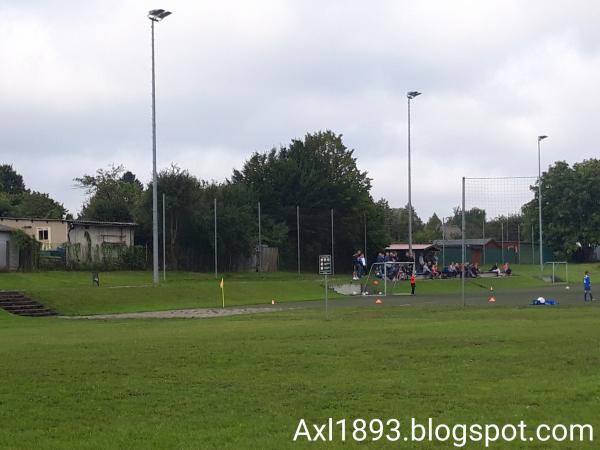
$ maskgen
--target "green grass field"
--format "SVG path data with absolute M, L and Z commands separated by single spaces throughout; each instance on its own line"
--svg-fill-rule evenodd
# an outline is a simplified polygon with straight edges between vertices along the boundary
M 90 272 L 44 272 L 40 273 L 0 273 L 0 289 L 20 290 L 63 314 L 76 315 L 195 308 L 220 308 L 222 303 L 218 280 L 211 274 L 177 272 L 168 274 L 168 278 L 157 287 L 151 286 L 152 276 L 150 272 L 109 272 L 100 274 L 101 284 L 99 288 L 92 285 Z M 239 273 L 225 275 L 226 306 L 234 306 L 270 303 L 274 299 L 279 303 L 321 299 L 325 296 L 323 279 L 317 275 L 288 273 Z M 548 287 L 548 283 L 542 280 L 538 266 L 514 266 L 515 276 L 504 278 L 489 278 L 467 279 L 467 293 L 484 297 L 491 286 L 498 291 L 510 291 L 514 289 L 529 290 L 534 294 L 538 288 Z M 460 280 L 425 280 L 418 283 L 418 295 L 456 297 L 460 295 Z M 577 287 L 584 269 L 600 275 L 600 265 L 570 265 L 571 278 Z M 351 283 L 349 274 L 333 277 L 332 283 Z M 408 283 L 400 283 L 393 289 L 396 293 L 409 291 Z M 383 289 L 381 285 L 369 287 L 374 294 Z M 337 294 L 330 293 L 333 299 L 341 297 Z
M 13 449 L 192 448 L 352 448 L 360 445 L 338 441 L 324 445 L 291 441 L 300 419 L 316 424 L 328 419 L 397 418 L 403 423 L 413 417 L 424 423 L 430 416 L 438 423 L 517 423 L 522 419 L 531 427 L 541 423 L 590 423 L 600 431 L 598 408 L 600 397 L 600 308 L 579 301 L 579 289 L 559 307 L 528 307 L 524 290 L 542 289 L 542 282 L 534 275 L 511 278 L 516 286 L 497 286 L 501 301 L 489 306 L 485 300 L 486 285 L 470 287 L 477 298 L 482 293 L 480 305 L 462 308 L 453 304 L 421 302 L 421 298 L 443 299 L 442 283 L 419 283 L 419 296 L 375 305 L 371 299 L 335 299 L 328 320 L 324 316 L 321 303 L 302 303 L 302 308 L 255 315 L 213 319 L 127 320 L 98 321 L 15 317 L 0 310 L 0 447 Z M 3 289 L 21 289 L 55 301 L 63 312 L 80 313 L 205 306 L 214 300 L 200 298 L 202 284 L 210 295 L 218 292 L 215 280 L 204 274 L 171 274 L 169 283 L 159 288 L 109 288 L 122 285 L 143 286 L 149 279 L 148 273 L 104 274 L 102 288 L 90 288 L 88 274 L 66 273 L 37 274 L 0 274 Z M 231 303 L 261 303 L 272 289 L 279 289 L 282 301 L 296 302 L 323 296 L 320 278 L 277 274 L 261 279 L 249 274 L 226 277 L 226 289 L 247 285 L 247 294 L 231 294 Z M 490 448 L 598 448 L 595 443 L 497 443 Z M 380 441 L 359 444 L 367 448 L 454 448 L 451 443 L 388 443 Z M 128 301 L 121 292 L 135 292 Z M 456 289 L 450 280 L 447 290 Z M 482 448 L 480 443 L 466 448 Z

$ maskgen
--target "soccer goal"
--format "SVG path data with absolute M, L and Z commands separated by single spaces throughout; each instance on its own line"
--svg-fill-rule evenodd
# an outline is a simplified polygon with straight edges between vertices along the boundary
M 461 294 L 463 305 L 465 304 L 465 283 L 478 283 L 474 279 L 484 277 L 501 277 L 519 275 L 519 265 L 540 263 L 539 245 L 538 202 L 536 195 L 538 191 L 537 177 L 486 177 L 474 178 L 462 177 L 462 206 L 455 210 L 454 221 L 460 221 L 461 237 L 456 249 L 460 251 L 460 256 L 454 260 L 462 261 Z M 444 243 L 446 248 L 453 245 L 452 241 Z
M 415 265 L 414 261 L 393 262 L 378 262 L 371 265 L 366 281 L 363 288 L 363 295 L 410 295 L 410 284 L 409 280 L 411 275 L 414 271 Z
M 543 279 L 549 281 L 554 284 L 561 283 L 569 284 L 568 271 L 568 263 L 564 261 L 550 261 L 544 263 Z

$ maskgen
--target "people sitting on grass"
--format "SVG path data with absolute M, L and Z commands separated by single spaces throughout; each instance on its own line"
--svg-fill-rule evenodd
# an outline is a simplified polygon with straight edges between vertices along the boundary
M 448 266 L 443 268 L 442 273 L 442 278 L 454 278 L 458 275 L 458 271 L 454 262 L 451 262 Z
M 431 277 L 432 272 L 430 263 L 427 263 L 423 265 L 423 271 L 422 269 L 423 276 Z
M 497 276 L 500 276 L 502 272 L 501 271 L 496 262 L 490 269 L 489 272 L 493 272 L 496 273 Z
M 464 276 L 471 278 L 477 278 L 479 274 L 479 270 L 478 265 L 477 263 L 469 264 L 468 262 L 466 270 L 466 275 Z
M 509 276 L 512 274 L 512 270 L 510 267 L 508 262 L 505 262 L 502 267 L 502 271 L 505 275 Z

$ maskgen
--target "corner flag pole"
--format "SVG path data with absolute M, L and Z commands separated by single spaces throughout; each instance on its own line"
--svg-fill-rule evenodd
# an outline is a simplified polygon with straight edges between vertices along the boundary
M 225 308 L 225 304 L 224 287 L 224 280 L 222 277 L 220 284 L 221 291 L 222 295 L 222 308 Z

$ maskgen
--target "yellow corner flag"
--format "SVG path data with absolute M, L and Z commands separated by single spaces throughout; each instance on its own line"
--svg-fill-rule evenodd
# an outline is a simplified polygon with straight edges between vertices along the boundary
M 224 309 L 225 305 L 224 288 L 224 280 L 222 277 L 220 284 L 220 286 L 222 294 L 222 306 Z

